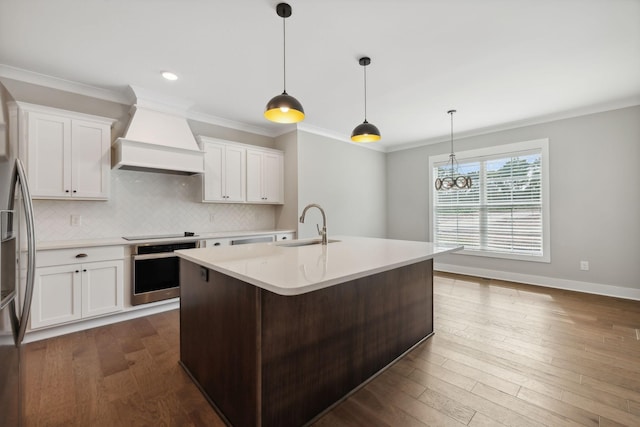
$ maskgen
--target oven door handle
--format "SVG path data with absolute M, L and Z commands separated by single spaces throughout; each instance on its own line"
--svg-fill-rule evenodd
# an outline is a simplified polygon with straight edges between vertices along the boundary
M 165 253 L 155 253 L 151 254 L 135 255 L 132 256 L 134 261 L 141 260 L 158 259 L 176 257 L 178 256 L 172 252 L 167 252 Z

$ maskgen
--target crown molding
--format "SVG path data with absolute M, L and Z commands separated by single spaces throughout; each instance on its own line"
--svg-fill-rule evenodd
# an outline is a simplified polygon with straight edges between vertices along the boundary
M 288 132 L 294 129 L 289 127 L 282 131 L 279 130 L 275 131 L 265 127 L 257 126 L 220 117 L 196 111 L 187 111 L 187 119 L 232 129 L 274 138 Z
M 75 82 L 14 67 L 3 64 L 0 64 L 0 78 L 7 78 L 37 85 L 90 97 L 123 104 L 129 104 L 129 98 L 125 92 L 118 92 Z
M 304 123 L 298 123 L 298 130 L 317 135 L 348 143 L 355 146 L 371 150 L 385 153 L 387 150 L 386 146 L 382 145 L 378 143 L 357 143 L 352 141 L 343 134 L 332 131 Z
M 6 78 L 85 96 L 126 105 L 138 104 L 145 107 L 167 112 L 180 113 L 188 119 L 270 137 L 274 137 L 292 130 L 275 131 L 262 127 L 247 124 L 195 111 L 190 111 L 191 103 L 183 99 L 172 98 L 156 93 L 151 92 L 138 86 L 127 86 L 121 91 L 115 91 L 96 87 L 31 71 L 3 64 L 0 64 L 0 78 Z
M 187 119 L 274 138 L 296 129 L 317 135 L 348 143 L 363 148 L 385 153 L 405 150 L 449 141 L 448 134 L 422 140 L 391 145 L 383 143 L 353 143 L 346 135 L 304 123 L 280 126 L 276 129 L 248 124 L 196 111 L 187 110 L 185 114 Z M 131 105 L 136 100 L 132 98 L 132 92 L 142 90 L 138 87 L 127 87 L 120 91 L 114 91 L 38 73 L 0 63 L 0 78 L 6 78 L 86 96 L 127 105 Z M 501 124 L 458 133 L 455 138 L 460 139 L 560 120 L 640 105 L 640 95 L 636 95 L 607 102 L 551 114 Z M 158 105 L 164 104 L 165 110 L 170 105 L 176 105 L 165 96 L 159 97 L 155 96 L 153 100 Z M 188 107 L 186 101 L 182 100 L 178 103 L 181 110 Z
M 462 132 L 456 134 L 456 139 L 460 139 L 477 136 L 534 125 L 583 116 L 621 109 L 640 105 L 640 95 L 636 95 L 607 102 L 579 108 L 564 111 L 552 114 L 534 117 L 530 118 Z M 388 147 L 387 152 L 392 152 L 405 150 L 449 141 L 448 134 L 424 140 L 399 144 Z

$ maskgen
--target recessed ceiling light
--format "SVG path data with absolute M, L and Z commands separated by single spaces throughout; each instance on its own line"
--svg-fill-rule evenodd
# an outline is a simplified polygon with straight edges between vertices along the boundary
M 178 76 L 172 72 L 164 71 L 163 73 L 162 71 L 162 76 L 166 79 L 172 81 L 174 81 L 178 79 Z

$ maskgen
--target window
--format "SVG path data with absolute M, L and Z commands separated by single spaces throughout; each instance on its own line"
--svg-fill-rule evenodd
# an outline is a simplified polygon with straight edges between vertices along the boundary
M 456 153 L 458 164 L 458 173 L 470 176 L 473 181 L 472 189 L 436 191 L 433 185 L 436 177 L 450 176 L 451 172 L 448 154 L 430 157 L 430 187 L 432 191 L 432 234 L 435 244 L 464 244 L 464 254 L 534 261 L 549 262 L 549 211 L 547 183 L 548 179 L 548 140 L 544 139 Z

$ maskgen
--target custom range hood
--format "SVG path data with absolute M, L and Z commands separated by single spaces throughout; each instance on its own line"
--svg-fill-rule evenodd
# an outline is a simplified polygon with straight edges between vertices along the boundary
M 199 148 L 186 119 L 186 106 L 174 100 L 161 99 L 143 89 L 136 87 L 129 87 L 135 98 L 135 102 L 130 113 L 131 117 L 123 137 L 116 139 L 112 146 L 112 169 L 117 169 L 156 172 L 184 175 L 192 175 L 204 172 L 204 154 Z

